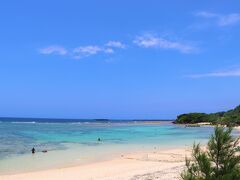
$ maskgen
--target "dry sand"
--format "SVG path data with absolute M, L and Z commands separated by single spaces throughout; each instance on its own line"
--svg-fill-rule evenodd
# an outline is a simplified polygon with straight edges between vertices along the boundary
M 148 180 L 153 179 L 170 180 L 179 179 L 180 172 L 184 169 L 185 155 L 189 156 L 191 152 L 190 148 L 183 148 L 181 149 L 155 150 L 148 152 L 135 153 L 135 154 L 122 155 L 122 156 L 111 160 L 72 167 L 52 169 L 41 171 L 10 175 L 1 175 L 0 180 L 65 180 L 141 180 Z

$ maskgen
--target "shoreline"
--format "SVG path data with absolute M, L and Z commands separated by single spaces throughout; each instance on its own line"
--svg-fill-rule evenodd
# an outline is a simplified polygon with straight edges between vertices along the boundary
M 138 152 L 127 154 L 122 155 L 113 159 L 90 163 L 88 164 L 66 167 L 35 171 L 20 173 L 16 174 L 0 175 L 0 180 L 31 180 L 29 179 L 41 180 L 44 176 L 44 180 L 52 180 L 57 179 L 61 180 L 66 179 L 127 179 L 139 179 L 149 177 L 158 177 L 169 179 L 177 179 L 185 164 L 185 157 L 190 155 L 191 151 L 191 147 L 187 146 L 187 147 L 178 148 L 162 149 L 154 149 L 150 151 L 142 152 Z
M 91 164 L 108 161 L 132 155 L 138 155 L 159 152 L 177 149 L 182 149 L 188 146 L 190 147 L 190 144 L 174 145 L 165 145 L 163 146 L 159 145 L 147 144 L 127 144 L 123 146 L 121 145 L 114 146 L 106 144 L 93 148 L 90 146 L 71 146 L 74 144 L 65 144 L 68 148 L 65 150 L 58 150 L 50 151 L 47 153 L 38 152 L 34 155 L 30 154 L 31 153 L 17 156 L 13 156 L 7 159 L 0 160 L 0 176 L 7 175 L 12 175 L 43 171 L 48 170 L 60 169 L 65 168 L 88 165 Z M 27 163 L 23 166 L 22 166 L 21 162 Z

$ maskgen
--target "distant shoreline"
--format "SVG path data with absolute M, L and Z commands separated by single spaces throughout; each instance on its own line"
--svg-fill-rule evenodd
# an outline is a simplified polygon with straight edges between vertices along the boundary
M 0 122 L 17 122 L 22 123 L 20 122 L 39 123 L 72 123 L 81 122 L 98 123 L 108 123 L 106 122 L 113 123 L 117 123 L 140 122 L 171 122 L 175 120 L 173 120 L 149 119 L 132 119 L 128 120 L 128 119 L 123 120 L 117 119 L 70 119 L 46 118 L 32 118 L 16 117 L 18 118 L 12 117 L 0 117 Z

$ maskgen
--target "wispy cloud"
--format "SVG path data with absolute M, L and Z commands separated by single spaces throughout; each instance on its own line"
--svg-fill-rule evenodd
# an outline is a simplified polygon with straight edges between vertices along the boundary
M 236 68 L 236 69 L 227 70 L 223 71 L 212 72 L 208 73 L 198 74 L 189 75 L 188 77 L 193 78 L 197 78 L 212 77 L 240 77 L 240 68 Z
M 92 56 L 90 55 L 95 55 L 99 53 L 104 53 L 109 54 L 114 53 L 113 49 L 109 48 L 106 48 L 98 46 L 81 46 L 76 48 L 71 52 L 73 52 L 73 56 L 75 59 L 79 59 L 85 57 Z
M 188 44 L 176 41 L 167 40 L 167 39 L 160 37 L 157 36 L 152 34 L 145 34 L 141 36 L 137 36 L 135 40 L 133 42 L 137 45 L 144 48 L 154 48 L 167 49 L 171 49 L 180 51 L 182 53 L 191 53 L 196 52 L 197 49 L 193 46 Z
M 62 55 L 60 56 L 66 55 L 70 57 L 75 59 L 79 59 L 90 56 L 100 54 L 100 53 L 105 54 L 112 54 L 118 49 L 122 49 L 126 47 L 124 44 L 119 41 L 108 41 L 107 43 L 101 46 L 97 45 L 93 45 L 81 46 L 68 50 L 62 46 L 58 46 L 54 45 L 55 46 L 50 46 L 43 48 L 42 47 L 39 51 L 39 53 L 47 55 L 53 54 L 58 55 Z
M 220 26 L 228 26 L 236 24 L 240 22 L 240 14 L 238 13 L 233 13 L 225 15 L 221 14 L 214 13 L 205 11 L 202 11 L 197 13 L 194 15 L 201 17 L 210 19 L 214 19 L 215 20 L 217 25 Z
M 105 44 L 105 46 L 115 48 L 122 48 L 122 49 L 126 47 L 126 45 L 125 45 L 119 41 L 109 41 L 109 42 Z
M 199 11 L 201 12 L 198 12 L 194 15 L 207 18 L 219 17 L 220 16 L 214 13 L 203 11 Z
M 66 55 L 68 52 L 64 47 L 55 45 L 51 45 L 53 46 L 49 46 L 44 48 L 39 49 L 39 52 L 42 54 L 53 54 L 62 55 Z
M 240 22 L 240 14 L 238 14 L 234 13 L 236 14 L 230 14 L 226 16 L 221 17 L 219 20 L 219 25 L 224 26 L 235 24 Z

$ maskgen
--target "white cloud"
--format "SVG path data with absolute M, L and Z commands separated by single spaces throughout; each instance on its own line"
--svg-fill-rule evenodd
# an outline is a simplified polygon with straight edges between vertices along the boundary
M 59 46 L 54 45 L 39 49 L 39 53 L 47 55 L 53 54 L 60 55 L 67 55 L 72 58 L 77 59 L 78 59 L 94 55 L 101 54 L 99 53 L 106 54 L 113 54 L 116 50 L 117 49 L 121 49 L 125 48 L 125 45 L 118 41 L 108 41 L 107 43 L 101 46 L 95 45 L 80 46 L 72 49 L 72 50 L 67 51 L 65 47 Z
M 133 42 L 137 45 L 141 47 L 148 48 L 153 48 L 170 49 L 174 49 L 179 51 L 182 53 L 191 53 L 196 51 L 196 48 L 192 46 L 181 42 L 173 41 L 168 40 L 160 37 L 155 36 L 151 34 L 146 34 L 142 36 L 138 36 Z
M 78 47 L 73 50 L 73 53 L 79 53 L 87 55 L 92 55 L 96 54 L 102 50 L 99 46 L 80 46 L 82 47 Z
M 112 48 L 108 48 L 97 46 L 82 46 L 75 48 L 72 52 L 73 56 L 75 59 L 79 59 L 85 57 L 92 56 L 90 55 L 95 55 L 101 53 L 110 54 L 114 53 L 114 50 Z
M 111 48 L 105 48 L 104 51 L 105 53 L 109 53 L 110 54 L 114 53 L 114 50 Z
M 54 46 L 50 46 L 40 49 L 39 48 L 39 52 L 42 54 L 53 54 L 62 55 L 66 55 L 68 52 L 65 48 L 61 46 L 53 45 Z
M 215 19 L 216 20 L 216 24 L 219 26 L 227 26 L 236 24 L 240 22 L 240 14 L 238 13 L 233 13 L 225 15 L 219 14 L 203 11 L 196 13 L 195 15 L 200 17 L 207 18 Z
M 124 44 L 118 41 L 109 41 L 109 42 L 104 45 L 106 46 L 116 48 L 121 48 L 122 49 L 126 47 Z
M 197 78 L 210 77 L 240 77 L 240 68 L 236 68 L 238 69 L 227 70 L 223 71 L 213 72 L 201 74 L 194 74 L 187 77 L 193 78 Z

